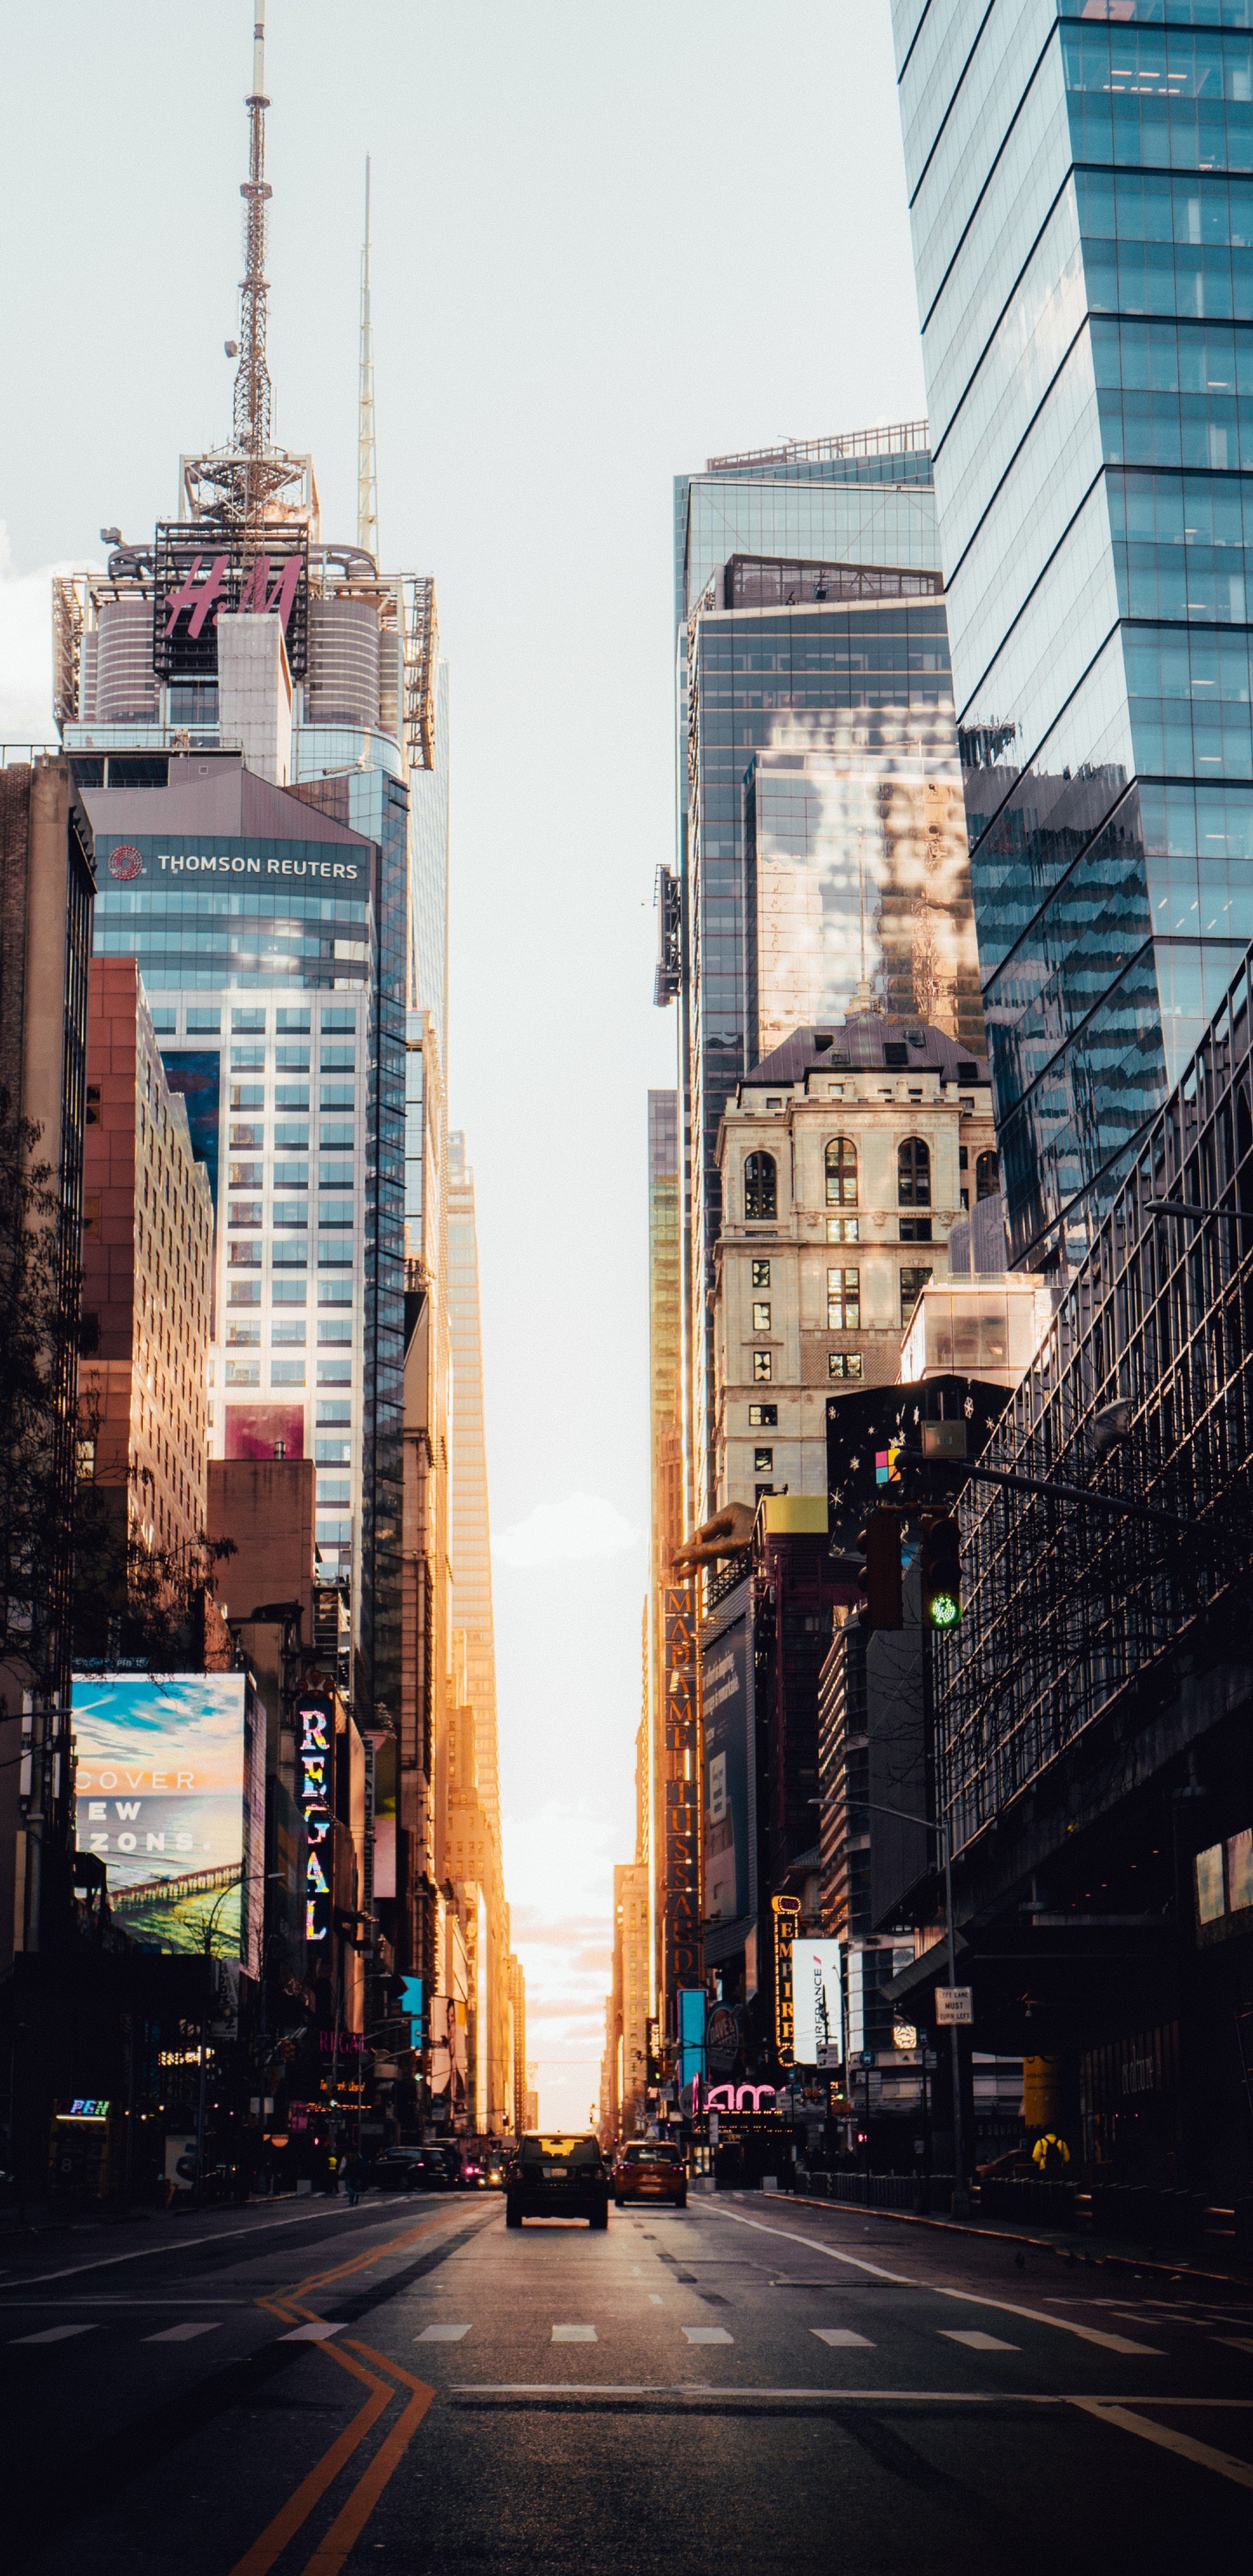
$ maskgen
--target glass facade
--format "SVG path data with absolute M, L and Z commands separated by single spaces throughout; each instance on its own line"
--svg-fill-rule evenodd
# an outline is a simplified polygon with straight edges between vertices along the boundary
M 234 829 L 206 825 L 202 777 L 181 784 L 178 761 L 150 788 L 84 786 L 102 860 L 94 933 L 97 952 L 137 958 L 170 1080 L 186 1097 L 194 1142 L 214 1185 L 217 1225 L 215 1324 L 208 1420 L 214 1455 L 310 1455 L 316 1463 L 317 1537 L 324 1575 L 353 1574 L 359 1642 L 375 1699 L 394 1699 L 399 1687 L 399 1537 L 403 1347 L 403 1154 L 408 816 L 407 786 L 381 768 L 360 768 L 309 787 L 306 802 L 245 775 Z
M 1132 1152 L 1220 999 L 1253 926 L 1253 730 L 1245 508 L 1253 538 L 1253 276 L 1253 4 L 1245 0 L 936 0 L 892 0 L 985 1009 L 1014 1259 L 1036 1266 L 1078 1259 Z
M 712 1501 L 713 1352 L 707 1299 L 722 1216 L 716 1154 L 719 1121 L 737 1080 L 796 1027 L 842 1018 L 864 982 L 869 1006 L 935 1022 L 982 1056 L 977 963 L 966 863 L 951 679 L 929 454 L 912 425 L 871 454 L 799 451 L 679 479 L 676 488 L 676 563 L 684 1116 L 691 1142 L 688 1192 L 694 1460 L 697 1517 Z M 877 579 L 856 584 L 852 567 L 877 568 Z

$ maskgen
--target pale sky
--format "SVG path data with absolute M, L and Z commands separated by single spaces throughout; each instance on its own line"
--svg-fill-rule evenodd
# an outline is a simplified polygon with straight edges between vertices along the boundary
M 630 1858 L 648 1494 L 645 1091 L 674 1081 L 674 1014 L 652 1009 L 653 875 L 673 850 L 671 477 L 717 453 L 916 416 L 924 407 L 886 0 L 452 0 L 268 0 L 271 352 L 277 437 L 315 455 L 326 535 L 355 535 L 358 256 L 364 155 L 372 152 L 381 546 L 386 564 L 435 573 L 453 707 L 451 1112 L 477 1176 L 493 1520 L 506 1868 L 546 2121 L 584 2121 L 598 2088 L 614 1859 Z M 139 538 L 174 507 L 178 455 L 227 434 L 237 314 L 250 0 L 45 0 L 5 18 L 6 136 L 0 171 L 8 387 L 0 419 L 0 738 L 48 737 L 47 570 L 98 555 L 101 524 Z

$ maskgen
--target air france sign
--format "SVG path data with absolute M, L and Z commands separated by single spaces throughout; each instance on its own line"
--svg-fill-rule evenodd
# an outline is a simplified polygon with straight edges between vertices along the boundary
M 367 884 L 368 868 L 362 861 L 305 856 L 282 857 L 254 855 L 239 851 L 181 852 L 158 851 L 148 856 L 134 843 L 118 843 L 107 857 L 108 872 L 115 882 L 127 885 L 154 874 L 159 878 L 208 877 L 255 877 L 267 880 L 295 880 L 362 888 Z

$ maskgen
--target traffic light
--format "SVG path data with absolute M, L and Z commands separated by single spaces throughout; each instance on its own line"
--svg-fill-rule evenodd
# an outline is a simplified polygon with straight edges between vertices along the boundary
M 900 1630 L 903 1625 L 901 1553 L 901 1519 L 898 1512 L 881 1508 L 871 1512 L 867 1520 L 865 1584 L 869 1625 L 876 1630 Z
M 922 1610 L 924 1625 L 941 1632 L 953 1630 L 961 1621 L 961 1571 L 959 1522 L 954 1514 L 942 1513 L 924 1518 L 922 1544 Z

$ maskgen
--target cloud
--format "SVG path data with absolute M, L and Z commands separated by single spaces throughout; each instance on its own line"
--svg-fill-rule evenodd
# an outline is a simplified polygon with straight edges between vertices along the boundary
M 84 569 L 66 562 L 19 574 L 13 570 L 8 528 L 0 520 L 0 741 L 49 743 L 55 739 L 51 710 L 51 581 L 54 573 Z
M 610 1501 L 576 1492 L 558 1503 L 537 1505 L 523 1521 L 492 1539 L 493 1555 L 504 1564 L 520 1568 L 539 1568 L 567 1562 L 609 1558 L 623 1554 L 640 1545 L 640 1535 Z

